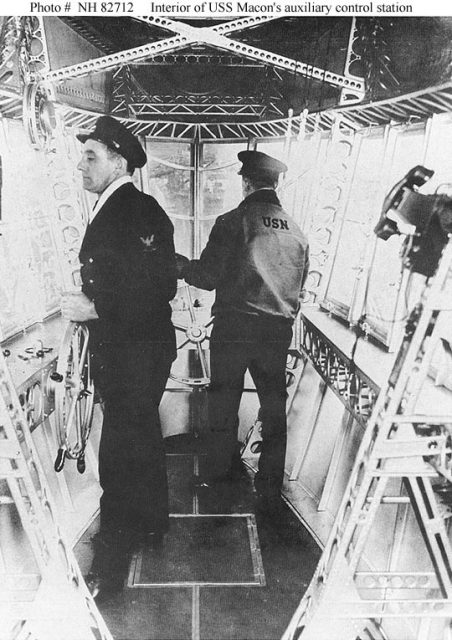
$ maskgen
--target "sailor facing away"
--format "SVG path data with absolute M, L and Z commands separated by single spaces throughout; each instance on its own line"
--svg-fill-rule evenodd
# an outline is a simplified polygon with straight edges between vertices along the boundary
M 286 395 L 285 370 L 287 354 L 292 336 L 292 326 L 299 307 L 300 294 L 308 272 L 308 241 L 294 221 L 283 209 L 275 191 L 280 173 L 287 171 L 286 165 L 262 152 L 242 151 L 237 155 L 241 163 L 243 200 L 236 208 L 217 219 L 199 260 L 189 260 L 183 256 L 177 256 L 179 275 L 188 283 L 207 290 L 217 290 L 213 307 L 214 323 L 210 340 L 211 382 L 209 393 L 209 434 L 208 439 L 209 461 L 207 477 L 202 480 L 206 485 L 230 477 L 237 451 L 238 411 L 243 390 L 245 373 L 248 369 L 255 384 L 261 407 L 263 441 L 255 485 L 258 494 L 266 501 L 279 497 L 283 479 L 286 444 Z

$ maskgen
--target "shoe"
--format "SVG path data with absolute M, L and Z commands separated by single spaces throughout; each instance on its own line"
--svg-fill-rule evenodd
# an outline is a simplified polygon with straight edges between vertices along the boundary
M 98 602 L 104 601 L 114 596 L 118 593 L 122 591 L 124 581 L 122 577 L 118 576 L 107 578 L 101 576 L 94 572 L 90 572 L 85 577 L 85 581 L 89 591 L 94 599 Z

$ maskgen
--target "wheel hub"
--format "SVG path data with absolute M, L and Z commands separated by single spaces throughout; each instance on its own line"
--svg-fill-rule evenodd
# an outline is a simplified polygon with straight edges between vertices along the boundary
M 189 341 L 193 343 L 201 343 L 206 337 L 207 332 L 205 328 L 201 326 L 195 324 L 189 327 L 188 327 L 186 331 L 186 335 Z

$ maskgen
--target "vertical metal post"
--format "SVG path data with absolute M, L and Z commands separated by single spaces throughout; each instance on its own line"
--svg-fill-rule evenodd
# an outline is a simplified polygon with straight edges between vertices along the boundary
M 201 211 L 201 183 L 200 168 L 202 160 L 202 146 L 200 142 L 198 134 L 194 139 L 192 145 L 192 150 L 193 182 L 192 186 L 193 202 L 193 258 L 199 258 L 201 251 L 201 223 L 200 219 Z

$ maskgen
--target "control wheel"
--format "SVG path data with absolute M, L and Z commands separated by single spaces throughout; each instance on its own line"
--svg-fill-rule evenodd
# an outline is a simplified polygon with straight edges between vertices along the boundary
M 202 322 L 202 312 L 193 299 L 191 287 L 187 284 L 182 284 L 178 290 L 177 300 L 181 303 L 182 307 L 173 312 L 173 324 L 177 331 L 184 334 L 182 341 L 178 344 L 177 349 L 179 351 L 185 348 L 189 348 L 194 345 L 196 349 L 200 366 L 201 376 L 197 377 L 185 376 L 174 372 L 174 368 L 170 374 L 170 378 L 182 384 L 195 388 L 206 387 L 210 382 L 209 364 L 206 352 L 202 345 L 209 339 L 208 330 L 214 320 L 210 316 L 206 322 Z
M 50 149 L 55 130 L 57 125 L 54 104 L 51 99 L 49 91 L 44 82 L 33 81 L 25 85 L 23 96 L 23 118 L 24 126 L 33 147 L 37 149 L 48 150 Z
M 91 373 L 89 350 L 89 329 L 82 323 L 70 322 L 66 330 L 60 348 L 56 368 L 50 375 L 49 386 L 53 390 L 55 401 L 55 419 L 58 445 L 59 449 L 54 465 L 55 471 L 61 471 L 67 458 L 77 460 L 77 469 L 82 474 L 85 469 L 85 449 L 91 428 L 94 400 L 94 386 Z

